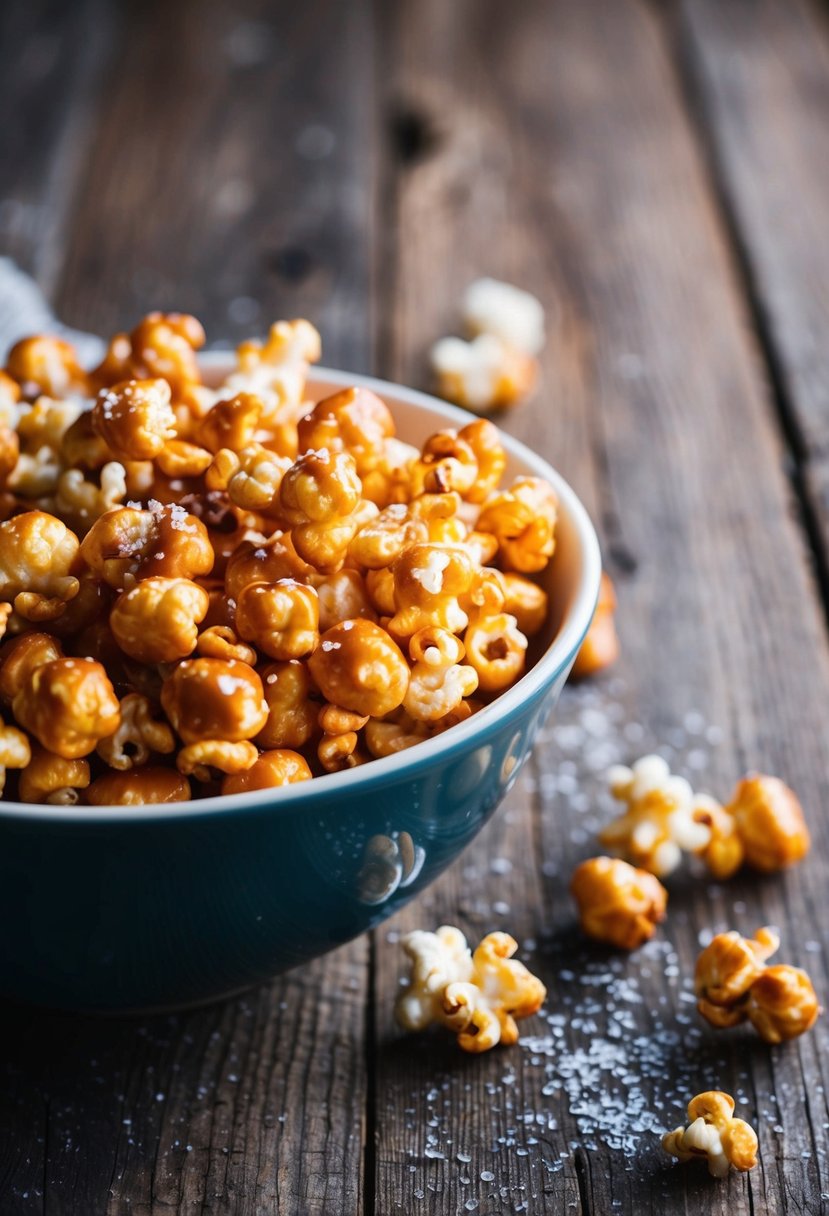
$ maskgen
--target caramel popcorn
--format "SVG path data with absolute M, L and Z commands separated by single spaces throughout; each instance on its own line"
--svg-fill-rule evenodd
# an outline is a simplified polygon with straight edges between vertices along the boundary
M 0 794 L 5 786 L 7 769 L 24 769 L 31 761 L 31 749 L 29 741 L 23 731 L 0 721 Z
M 358 528 L 360 520 L 356 512 L 360 502 L 361 486 L 352 457 L 345 453 L 331 453 L 326 449 L 306 451 L 287 471 L 280 485 L 280 503 L 285 516 L 292 526 L 292 539 L 297 552 L 302 558 L 323 572 L 334 572 L 342 566 L 348 547 Z
M 748 1171 L 757 1164 L 757 1136 L 749 1124 L 733 1117 L 735 1102 L 731 1096 L 721 1091 L 711 1091 L 695 1096 L 688 1104 L 687 1113 L 689 1125 L 665 1134 L 661 1141 L 666 1152 L 683 1163 L 695 1159 L 705 1159 L 710 1173 L 716 1177 L 725 1177 L 732 1167 L 739 1171 Z
M 195 648 L 198 635 L 198 624 L 207 614 L 209 599 L 204 588 L 186 578 L 170 578 L 150 577 L 118 596 L 110 615 L 110 626 L 118 644 L 125 653 L 140 662 L 149 664 L 172 662 L 189 656 Z
M 120 723 L 120 706 L 105 670 L 101 664 L 91 660 L 75 658 L 58 658 L 36 667 L 14 697 L 12 708 L 18 723 L 41 743 L 43 747 L 67 759 L 81 758 L 94 750 L 99 741 L 114 733 Z
M 383 719 L 370 718 L 366 724 L 364 734 L 366 745 L 371 755 L 377 758 L 393 754 L 411 747 L 429 737 L 428 723 L 416 721 L 403 711 L 396 711 Z
M 36 743 L 31 748 L 31 758 L 21 772 L 18 789 L 20 800 L 29 803 L 43 803 L 55 805 L 74 805 L 79 802 L 81 793 L 90 785 L 90 765 L 86 759 L 68 759 L 48 751 Z
M 258 660 L 257 651 L 251 646 L 240 641 L 238 636 L 230 626 L 217 624 L 204 629 L 198 636 L 196 644 L 196 650 L 201 656 L 225 659 L 234 659 L 254 666 Z
M 477 521 L 477 530 L 484 532 L 491 532 L 498 541 L 498 552 L 503 562 L 504 569 L 523 574 L 536 573 L 546 566 L 555 549 L 555 530 L 557 515 L 557 499 L 551 487 L 539 479 L 532 477 L 521 477 L 515 481 L 510 489 L 495 494 L 484 503 Z
M 237 452 L 222 448 L 214 457 L 208 470 L 207 483 L 212 489 L 226 490 L 229 498 L 235 505 L 247 511 L 280 515 L 279 491 L 285 474 L 291 466 L 290 458 L 280 456 L 258 443 L 251 443 Z
M 358 386 L 309 401 L 306 386 L 310 364 L 320 356 L 319 334 L 307 321 L 277 322 L 264 340 L 241 344 L 235 370 L 213 387 L 202 382 L 197 353 L 206 339 L 199 321 L 185 314 L 154 312 L 111 340 L 100 364 L 87 373 L 68 343 L 40 335 L 17 344 L 0 379 L 0 695 L 9 712 L 7 768 L 24 761 L 5 796 L 57 804 L 138 805 L 270 788 L 393 755 L 464 721 L 524 673 L 528 637 L 544 628 L 548 595 L 533 579 L 554 555 L 556 508 L 553 489 L 534 477 L 501 488 L 507 458 L 496 427 L 482 419 L 427 435 L 417 448 L 397 437 L 394 415 L 376 393 Z M 458 1024 L 479 1025 L 461 994 L 455 1016 Z M 528 355 L 511 351 L 516 372 Z
M 718 879 L 728 878 L 740 868 L 745 856 L 745 848 L 734 817 L 714 799 L 705 795 L 697 795 L 693 812 L 694 821 L 708 830 L 708 839 L 706 844 L 697 850 L 697 854 L 706 864 L 714 877 Z
M 176 504 L 165 504 L 151 499 L 147 510 L 124 505 L 108 512 L 97 520 L 80 545 L 80 555 L 94 573 L 117 591 L 131 586 L 136 582 L 153 576 L 190 579 L 210 573 L 215 558 L 206 528 L 201 521 Z
M 334 772 L 353 767 L 363 762 L 363 758 L 359 750 L 359 732 L 368 722 L 370 716 L 355 713 L 335 705 L 326 705 L 319 711 L 318 724 L 323 733 L 317 748 L 317 753 L 320 764 L 326 772 Z
M 811 841 L 800 803 L 793 791 L 778 778 L 761 774 L 748 776 L 739 783 L 726 809 L 733 817 L 748 864 L 762 872 L 771 872 L 785 868 L 801 860 L 809 850 Z
M 296 661 L 270 664 L 261 672 L 265 698 L 268 708 L 268 719 L 255 741 L 264 749 L 298 749 L 310 741 L 316 731 L 319 706 L 312 698 L 312 684 L 307 665 Z
M 243 773 L 255 764 L 260 754 L 257 748 L 249 740 L 202 739 L 187 745 L 179 752 L 176 762 L 178 769 L 183 775 L 193 776 L 200 782 L 208 782 L 212 780 L 214 769 L 221 773 L 234 775 Z
M 470 618 L 459 602 L 471 589 L 475 576 L 475 567 L 469 554 L 463 548 L 434 544 L 416 544 L 408 548 L 395 563 L 393 568 L 395 613 L 389 623 L 390 632 L 396 637 L 408 638 L 421 629 L 432 626 L 445 629 L 452 633 L 460 633 L 466 626 Z
M 305 759 L 296 752 L 288 750 L 272 750 L 261 752 L 253 765 L 244 771 L 226 776 L 222 784 L 222 794 L 234 794 L 281 786 L 311 779 L 312 773 Z
M 172 769 L 148 766 L 125 772 L 111 772 L 98 777 L 86 791 L 87 801 L 94 806 L 124 805 L 131 806 L 188 801 L 191 797 L 191 789 L 187 778 Z
M 485 277 L 472 283 L 466 291 L 462 305 L 462 317 L 465 329 L 472 339 L 468 342 L 456 337 L 443 338 L 432 346 L 430 358 L 438 392 L 449 400 L 476 411 L 484 411 L 511 406 L 528 394 L 535 384 L 538 372 L 537 356 L 544 344 L 544 313 L 540 302 L 529 293 L 506 283 Z
M 310 413 L 300 420 L 298 427 L 299 446 L 302 451 L 325 449 L 334 452 L 345 452 L 352 457 L 358 475 L 362 478 L 377 468 L 384 458 L 387 440 L 393 437 L 395 431 L 393 419 L 387 406 L 375 393 L 363 388 L 350 388 L 335 394 L 318 403 Z
M 187 314 L 152 312 L 142 319 L 129 335 L 115 335 L 102 364 L 91 373 L 92 382 L 105 387 L 130 378 L 164 378 L 176 399 L 187 399 L 201 379 L 194 352 L 203 346 L 205 339 L 204 331 L 198 319 Z
M 376 616 L 370 600 L 363 576 L 355 569 L 344 569 L 333 574 L 324 576 L 317 581 L 315 587 L 317 595 L 319 616 L 319 630 L 323 632 L 347 619 L 363 618 L 374 621 Z
M 489 933 L 472 954 L 462 933 L 452 926 L 442 926 L 435 932 L 415 931 L 403 938 L 403 948 L 413 965 L 410 983 L 397 1000 L 396 1014 L 399 1024 L 408 1031 L 421 1031 L 433 1022 L 444 1024 L 457 1035 L 459 1044 L 466 1051 L 476 1053 L 486 1051 L 501 1042 L 507 1045 L 517 1042 L 519 1036 L 516 1020 L 537 1013 L 546 998 L 545 986 L 513 957 L 518 948 L 517 942 L 505 932 Z
M 230 390 L 255 392 L 265 404 L 267 414 L 272 416 L 280 410 L 301 405 L 309 366 L 320 358 L 321 346 L 319 333 L 308 321 L 301 319 L 288 322 L 280 321 L 273 324 L 264 343 L 254 340 L 245 342 L 238 348 L 239 370 L 227 378 L 226 385 Z
M 79 365 L 74 347 L 67 341 L 51 336 L 40 335 L 22 339 L 15 344 L 9 352 L 6 373 L 25 390 L 33 389 L 50 397 L 67 397 L 79 393 L 85 395 L 87 388 L 87 377 Z
M 128 461 L 152 460 L 163 452 L 167 441 L 176 438 L 176 418 L 171 405 L 171 389 L 169 383 L 163 379 L 125 381 L 101 392 L 92 411 L 92 427 L 117 460 Z
M 609 576 L 602 572 L 599 596 L 595 612 L 587 634 L 577 655 L 572 670 L 573 675 L 578 678 L 591 676 L 613 664 L 619 656 L 619 641 L 615 625 L 614 615 L 616 607 L 615 589 Z
M 264 409 L 262 401 L 253 393 L 242 392 L 227 400 L 219 400 L 200 422 L 196 435 L 199 443 L 213 454 L 225 449 L 235 453 L 247 448 L 252 442 Z
M 431 722 L 443 718 L 475 692 L 479 682 L 475 668 L 462 663 L 465 647 L 453 633 L 439 627 L 427 627 L 417 632 L 409 641 L 409 654 L 413 665 L 409 682 L 403 702 L 403 708 L 412 720 Z
M 268 719 L 268 708 L 260 678 L 249 665 L 232 660 L 199 658 L 183 660 L 164 682 L 161 694 L 162 705 L 173 727 L 185 744 L 214 740 L 236 742 L 251 739 L 262 729 Z
M 515 619 L 519 630 L 527 637 L 532 637 L 542 629 L 548 615 L 549 606 L 548 597 L 545 591 L 527 578 L 507 571 L 502 577 L 504 592 L 503 610 Z
M 667 892 L 657 878 L 647 870 L 637 869 L 619 858 L 595 857 L 581 863 L 574 872 L 571 882 L 571 891 L 578 908 L 582 930 L 591 937 L 626 950 L 634 950 L 653 936 L 656 924 L 666 918 Z
M 45 512 L 37 510 L 17 515 L 0 524 L 0 600 L 13 604 L 16 612 L 31 620 L 50 620 L 60 615 L 67 604 L 79 591 L 79 580 L 72 571 L 76 568 L 79 549 L 78 539 L 61 520 Z
M 15 697 L 36 668 L 54 660 L 64 657 L 62 648 L 59 641 L 48 634 L 32 631 L 24 634 L 5 643 L 0 652 L 0 696 L 6 705 L 11 705 Z
M 147 697 L 137 693 L 129 693 L 120 701 L 120 723 L 113 734 L 101 740 L 97 747 L 97 754 L 114 770 L 125 771 L 148 763 L 152 753 L 169 754 L 175 750 L 175 737 L 169 725 L 155 718 L 152 705 Z
M 340 622 L 322 635 L 319 645 L 308 662 L 311 676 L 328 702 L 358 714 L 374 717 L 382 717 L 401 706 L 408 689 L 410 674 L 409 667 L 400 649 L 386 631 L 372 622 L 362 619 Z
M 467 659 L 477 675 L 479 688 L 486 692 L 497 692 L 510 686 L 524 673 L 528 640 L 518 627 L 517 619 L 505 612 L 491 615 L 475 614 L 464 635 Z
M 257 648 L 273 659 L 284 660 L 307 657 L 314 652 L 319 642 L 319 605 L 317 593 L 313 588 L 291 579 L 281 579 L 271 584 L 255 583 L 247 585 L 239 595 L 236 608 L 236 627 L 241 637 L 255 644 Z
M 744 862 L 768 873 L 800 860 L 808 850 L 810 841 L 801 806 L 793 792 L 776 777 L 750 776 L 739 783 L 731 802 L 725 807 L 709 795 L 694 793 L 687 781 L 671 774 L 665 761 L 657 756 L 646 756 L 631 768 L 616 766 L 607 774 L 612 794 L 627 807 L 623 813 L 600 833 L 601 841 L 635 864 L 659 875 L 669 874 L 679 863 L 683 850 L 696 854 L 718 880 L 732 876 Z
M 94 521 L 123 502 L 127 492 L 126 470 L 124 466 L 115 460 L 102 465 L 97 481 L 87 478 L 81 469 L 69 469 L 58 477 L 53 505 L 53 509 L 62 519 L 67 520 L 81 533 L 85 533 Z
M 764 928 L 757 931 L 754 939 L 746 939 L 735 931 L 718 934 L 700 954 L 695 969 L 695 987 L 700 1015 L 717 1028 L 731 1027 L 749 1020 L 766 1043 L 776 1043 L 796 1037 L 811 1028 L 820 1013 L 820 1007 L 809 977 L 803 970 L 785 965 L 767 966 L 765 960 L 777 951 L 780 939 L 772 929 Z
M 461 428 L 458 433 L 458 438 L 469 446 L 477 463 L 476 479 L 467 488 L 464 496 L 470 503 L 481 504 L 497 489 L 506 468 L 506 456 L 497 428 L 488 420 L 480 419 Z
M 412 484 L 417 496 L 425 492 L 442 494 L 454 492 L 463 497 L 474 487 L 478 477 L 478 463 L 472 447 L 454 429 L 435 432 L 425 443 L 420 457 L 413 465 L 411 471 Z
M 804 970 L 788 965 L 773 965 L 766 968 L 750 988 L 747 1012 L 748 1018 L 763 1040 L 774 1044 L 789 1040 L 803 1034 L 813 1026 L 821 1011 L 811 980 Z

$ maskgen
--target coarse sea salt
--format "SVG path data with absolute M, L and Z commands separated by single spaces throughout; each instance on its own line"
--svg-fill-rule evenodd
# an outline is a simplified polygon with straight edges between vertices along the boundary
M 530 1187 L 523 1195 L 514 1180 L 539 1184 L 547 1176 L 572 1170 L 576 1150 L 621 1154 L 625 1169 L 646 1168 L 662 1159 L 659 1136 L 682 1120 L 689 1097 L 700 1089 L 700 1080 L 740 1096 L 730 1043 L 707 1034 L 694 1013 L 693 981 L 672 944 L 659 936 L 629 956 L 600 954 L 557 922 L 553 931 L 541 921 L 523 941 L 531 971 L 543 957 L 549 994 L 545 1008 L 530 1022 L 521 1024 L 520 1047 L 501 1060 L 491 1053 L 475 1062 L 476 1074 L 460 1064 L 435 1077 L 433 1059 L 424 1053 L 424 1088 L 408 1108 L 410 1134 L 418 1136 L 417 1169 L 412 1181 L 420 1188 L 440 1183 L 456 1211 L 535 1211 Z M 660 749 L 670 732 L 670 747 L 662 747 L 677 774 L 698 777 L 705 752 L 724 737 L 695 707 L 658 737 L 642 722 L 631 721 L 626 686 L 619 680 L 566 688 L 556 717 L 539 733 L 546 746 L 545 768 L 538 750 L 522 775 L 519 789 L 535 801 L 547 830 L 558 833 L 562 846 L 541 862 L 541 881 L 555 889 L 567 884 L 574 861 L 594 847 L 596 834 L 619 810 L 606 787 L 605 769 Z M 516 888 L 498 885 L 514 883 L 517 860 L 472 855 L 459 871 L 465 892 L 461 914 L 488 919 Z M 767 1090 L 754 1091 L 744 1077 L 745 1107 L 776 1112 L 779 1104 Z M 472 1109 L 473 1102 L 485 1105 L 465 1124 L 462 1149 L 451 1141 L 458 1134 L 457 1111 Z M 693 926 L 701 947 L 723 926 L 712 913 L 709 927 Z M 712 901 L 730 901 L 728 893 L 720 884 L 703 882 L 700 887 Z M 777 1113 L 772 1113 L 765 1126 L 784 1132 Z M 802 948 L 815 953 L 821 945 L 811 938 Z M 680 908 L 674 910 L 674 923 L 682 925 Z M 715 789 L 720 783 L 714 775 L 705 781 Z

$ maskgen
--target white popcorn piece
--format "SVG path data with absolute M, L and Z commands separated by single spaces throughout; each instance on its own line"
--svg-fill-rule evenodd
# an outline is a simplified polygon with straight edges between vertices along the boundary
M 546 997 L 546 988 L 522 963 L 514 959 L 519 944 L 508 934 L 499 932 L 488 933 L 471 956 L 463 935 L 455 927 L 443 926 L 434 933 L 415 931 L 402 940 L 404 949 L 414 963 L 411 982 L 398 999 L 396 1010 L 397 1020 L 405 1030 L 423 1030 L 432 1022 L 439 1022 L 457 1034 L 460 1047 L 467 1052 L 481 1053 L 500 1043 L 508 1045 L 518 1041 L 516 1020 L 536 1013 Z
M 283 409 L 304 412 L 312 407 L 305 401 L 305 387 L 310 365 L 318 361 L 322 352 L 319 332 L 306 320 L 280 321 L 273 324 L 264 342 L 245 342 L 238 348 L 239 368 L 224 381 L 221 392 L 223 400 L 240 392 L 248 392 L 259 396 L 265 406 L 265 418 Z
M 701 853 L 711 841 L 712 830 L 707 821 L 713 806 L 719 807 L 709 795 L 695 793 L 687 780 L 672 774 L 666 760 L 656 755 L 648 755 L 637 761 L 632 768 L 619 765 L 611 767 L 607 775 L 610 793 L 626 807 L 621 815 L 600 833 L 600 839 L 633 864 L 662 876 L 669 874 L 679 865 L 683 852 Z
M 534 356 L 540 352 L 545 343 L 545 313 L 540 301 L 528 292 L 507 283 L 490 278 L 480 278 L 468 287 L 463 299 L 462 312 L 465 327 L 472 336 L 483 334 L 493 335 L 517 351 Z
M 702 1117 L 698 1117 L 685 1129 L 677 1128 L 673 1134 L 678 1137 L 676 1143 L 682 1154 L 678 1159 L 687 1161 L 696 1156 L 703 1156 L 707 1158 L 709 1171 L 714 1177 L 725 1177 L 730 1169 L 730 1162 L 723 1149 L 720 1134 L 716 1127 L 706 1123 Z
M 460 338 L 446 337 L 435 343 L 430 352 L 430 361 L 439 394 L 454 403 L 477 412 L 508 407 L 530 391 L 535 381 L 537 370 L 535 358 L 511 347 L 495 335 L 484 333 L 468 342 Z
M 665 1151 L 682 1162 L 698 1159 L 706 1160 L 710 1174 L 720 1178 L 725 1177 L 732 1167 L 739 1171 L 748 1171 L 756 1166 L 758 1141 L 753 1128 L 744 1121 L 733 1117 L 735 1103 L 731 1096 L 721 1091 L 710 1091 L 697 1095 L 689 1102 L 687 1110 L 689 1124 L 686 1129 L 681 1126 L 663 1136 L 662 1145 Z
M 443 1015 L 443 992 L 450 983 L 470 981 L 474 971 L 471 952 L 463 934 L 456 927 L 443 925 L 434 933 L 422 930 L 412 931 L 403 940 L 403 949 L 412 961 L 413 969 L 409 986 L 399 997 L 396 1008 L 397 1021 L 405 1030 L 419 1032 Z

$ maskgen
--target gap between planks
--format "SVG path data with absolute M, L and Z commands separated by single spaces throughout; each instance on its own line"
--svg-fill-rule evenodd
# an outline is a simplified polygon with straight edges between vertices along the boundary
M 689 126 L 695 136 L 731 254 L 733 271 L 745 302 L 768 385 L 768 399 L 788 458 L 784 468 L 811 559 L 817 596 L 822 606 L 825 624 L 829 631 L 829 550 L 814 489 L 813 455 L 803 429 L 793 389 L 786 374 L 783 355 L 768 310 L 749 238 L 741 223 L 739 208 L 729 181 L 723 150 L 717 137 L 717 125 L 702 52 L 693 33 L 685 8 L 681 6 L 672 21 L 663 10 L 661 15 L 666 41 L 673 51 L 679 94 L 684 103 Z M 825 30 L 815 29 L 816 37 L 824 37 Z

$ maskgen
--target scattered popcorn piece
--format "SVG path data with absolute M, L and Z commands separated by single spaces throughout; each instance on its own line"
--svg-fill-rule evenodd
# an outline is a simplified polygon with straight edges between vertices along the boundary
M 429 355 L 438 395 L 461 406 L 479 412 L 507 408 L 515 404 L 532 390 L 537 378 L 537 365 L 534 358 L 510 347 L 495 335 L 484 333 L 469 342 L 457 337 L 444 337 L 434 344 Z
M 485 277 L 470 284 L 463 297 L 462 314 L 465 327 L 471 335 L 492 334 L 514 349 L 530 355 L 538 355 L 545 344 L 545 319 L 544 310 L 539 300 L 528 292 L 508 283 Z
M 415 931 L 404 938 L 403 947 L 413 964 L 412 980 L 397 1000 L 396 1015 L 399 1023 L 405 1030 L 420 1031 L 433 1022 L 440 1022 L 458 1035 L 459 1045 L 466 1051 L 477 1053 L 490 1049 L 498 1043 L 511 1044 L 519 1040 L 516 1020 L 537 1013 L 546 997 L 545 986 L 513 957 L 518 947 L 516 941 L 506 933 L 496 932 L 487 935 L 472 955 L 462 933 L 454 927 L 444 925 L 435 932 Z
M 667 892 L 657 877 L 645 870 L 637 869 L 618 858 L 596 857 L 583 862 L 575 869 L 571 882 L 571 892 L 578 907 L 582 931 L 591 937 L 626 950 L 633 950 L 652 937 L 657 923 L 664 919 L 667 903 Z
M 659 756 L 649 755 L 636 762 L 633 767 L 614 766 L 607 775 L 612 795 L 625 806 L 624 812 L 598 835 L 602 843 L 612 848 L 631 863 L 661 877 L 672 872 L 680 862 L 683 850 L 697 852 L 705 848 L 711 839 L 710 829 L 694 817 L 700 798 L 685 779 L 671 774 L 668 764 Z
M 602 572 L 599 596 L 593 619 L 574 663 L 571 674 L 577 678 L 584 678 L 596 674 L 616 662 L 619 656 L 620 649 L 614 616 L 617 602 L 614 586 L 609 576 Z
M 811 842 L 800 802 L 792 790 L 776 777 L 760 774 L 745 777 L 738 785 L 726 810 L 733 816 L 748 864 L 763 872 L 773 872 L 787 867 L 799 861 L 808 853 Z
M 747 1014 L 750 1021 L 764 1041 L 775 1044 L 795 1038 L 809 1030 L 822 1012 L 809 975 L 801 969 L 787 965 L 775 965 L 766 968 L 752 986 L 749 995 Z
M 693 814 L 695 822 L 707 828 L 710 834 L 708 842 L 701 848 L 697 850 L 697 854 L 706 864 L 715 878 L 724 879 L 733 875 L 742 865 L 745 854 L 744 846 L 733 816 L 714 799 L 706 795 L 698 795 L 696 799 Z
M 471 952 L 461 931 L 453 926 L 443 925 L 433 933 L 422 930 L 411 931 L 403 940 L 403 948 L 413 964 L 409 985 L 399 996 L 396 1007 L 396 1017 L 403 1029 L 414 1032 L 425 1030 L 431 1023 L 442 1019 L 444 990 L 451 982 L 470 982 L 474 974 Z
M 754 939 L 746 939 L 735 931 L 718 934 L 700 954 L 695 968 L 695 987 L 700 1015 L 717 1028 L 732 1027 L 749 1019 L 765 1042 L 776 1043 L 796 1037 L 811 1028 L 821 1011 L 811 980 L 803 970 L 785 965 L 766 966 L 765 960 L 778 950 L 779 937 L 772 929 L 764 928 L 757 931 Z
M 662 1137 L 662 1145 L 666 1152 L 684 1163 L 695 1158 L 707 1160 L 709 1172 L 716 1177 L 725 1177 L 731 1167 L 739 1171 L 751 1170 L 757 1163 L 757 1137 L 752 1127 L 743 1120 L 733 1118 L 735 1103 L 731 1096 L 721 1091 L 711 1091 L 694 1096 L 687 1108 L 689 1124 L 687 1128 L 680 1127 Z

